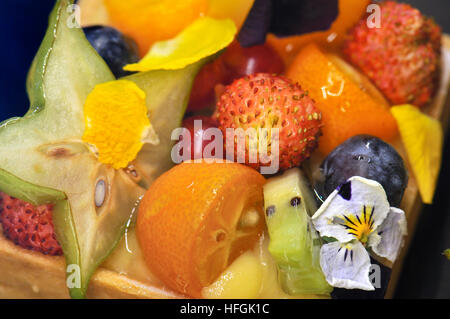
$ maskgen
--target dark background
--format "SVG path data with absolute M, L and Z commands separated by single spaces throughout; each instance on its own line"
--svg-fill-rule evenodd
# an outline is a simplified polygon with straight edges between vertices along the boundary
M 450 298 L 450 263 L 441 253 L 450 246 L 450 165 L 446 165 L 450 158 L 450 142 L 448 138 L 445 147 L 442 169 L 435 201 L 432 206 L 426 206 L 421 215 L 411 248 L 405 262 L 404 269 L 396 293 L 396 298 Z M 25 91 L 25 80 L 28 68 L 37 50 L 45 32 L 48 15 L 54 3 L 54 0 L 0 0 L 0 107 L 0 121 L 10 117 L 23 115 L 28 110 L 28 101 Z M 445 32 L 450 33 L 450 0 L 403 0 L 412 4 L 428 15 L 433 16 L 442 27 Z

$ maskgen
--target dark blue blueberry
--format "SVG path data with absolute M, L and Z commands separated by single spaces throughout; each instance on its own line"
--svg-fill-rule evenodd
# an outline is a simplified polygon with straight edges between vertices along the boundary
M 329 29 L 331 25 L 337 17 L 339 11 L 338 4 L 338 0 L 255 0 L 254 4 L 239 34 L 238 39 L 242 46 L 246 47 L 263 44 L 265 41 L 267 33 L 271 32 L 280 37 L 287 36 L 296 35 Z
M 316 183 L 317 190 L 324 199 L 352 176 L 359 176 L 378 181 L 384 188 L 391 206 L 397 207 L 399 206 L 408 182 L 408 174 L 402 158 L 392 146 L 375 137 L 366 135 L 358 135 L 347 140 L 332 151 L 324 161 L 321 166 L 322 179 Z
M 128 64 L 138 62 L 138 53 L 136 44 L 130 39 L 126 37 L 116 29 L 110 27 L 100 26 L 91 26 L 83 29 L 88 40 L 94 48 L 105 61 L 110 68 L 113 74 L 118 78 L 131 74 L 130 72 L 124 71 L 123 67 Z

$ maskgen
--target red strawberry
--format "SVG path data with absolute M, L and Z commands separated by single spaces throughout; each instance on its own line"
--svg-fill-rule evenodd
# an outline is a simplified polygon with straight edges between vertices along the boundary
M 439 69 L 441 46 L 441 30 L 432 20 L 422 15 L 420 11 L 406 4 L 397 3 L 392 1 L 387 1 L 379 4 L 381 9 L 380 29 L 368 24 L 368 17 L 363 18 L 351 32 L 344 46 L 344 53 L 349 61 L 360 68 L 375 84 L 393 104 L 403 104 L 407 103 L 422 106 L 430 102 L 436 91 L 439 78 Z
M 18 199 L 12 197 L 4 193 L 0 193 L 0 222 L 2 226 L 4 235 L 18 245 L 24 248 L 40 252 L 44 254 L 53 255 L 62 255 L 62 249 L 56 239 L 52 219 L 52 205 L 44 205 L 36 206 Z
M 228 86 L 218 101 L 216 113 L 220 128 L 224 135 L 225 150 L 227 145 L 226 128 L 241 128 L 245 131 L 250 128 L 265 128 L 270 131 L 274 127 L 279 129 L 279 159 L 279 168 L 286 169 L 300 165 L 318 145 L 318 138 L 321 134 L 321 112 L 316 108 L 315 103 L 301 87 L 285 77 L 271 75 L 264 73 L 260 73 L 234 81 Z M 249 145 L 248 141 L 245 145 L 246 163 L 257 169 L 263 166 L 268 166 L 258 157 L 257 163 L 249 163 Z M 269 155 L 275 156 L 274 150 L 270 150 Z M 237 146 L 235 142 L 235 155 Z

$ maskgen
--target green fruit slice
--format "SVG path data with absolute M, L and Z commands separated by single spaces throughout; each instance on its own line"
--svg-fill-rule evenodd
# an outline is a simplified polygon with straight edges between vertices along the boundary
M 170 71 L 160 70 L 136 74 L 122 79 L 133 81 L 147 93 L 147 106 L 149 111 L 150 121 L 161 142 L 157 145 L 145 144 L 136 159 L 132 164 L 139 174 L 138 181 L 143 188 L 148 188 L 155 179 L 164 172 L 168 170 L 174 165 L 171 159 L 171 151 L 175 141 L 171 139 L 172 132 L 175 128 L 180 127 L 189 99 L 192 86 L 196 75 L 203 65 L 215 57 L 213 56 L 202 60 L 183 69 Z
M 170 159 L 170 130 L 179 125 L 185 110 L 190 90 L 196 73 L 206 61 L 205 59 L 182 70 L 172 71 L 157 71 L 139 74 L 131 77 L 147 94 L 152 121 L 156 132 L 161 138 L 161 146 L 145 148 L 135 162 L 135 169 L 116 170 L 100 162 L 81 138 L 85 129 L 83 111 L 85 99 L 97 84 L 114 80 L 112 73 L 85 38 L 82 29 L 72 27 L 69 21 L 73 18 L 70 8 L 74 1 L 68 0 L 58 0 L 50 17 L 48 29 L 43 42 L 31 67 L 27 81 L 27 88 L 31 104 L 30 110 L 24 117 L 7 120 L 0 125 L 0 190 L 11 195 L 34 204 L 54 203 L 53 221 L 58 240 L 62 246 L 68 268 L 67 281 L 70 294 L 73 298 L 81 298 L 85 296 L 90 278 L 96 269 L 110 253 L 122 236 L 128 220 L 145 190 L 141 185 L 146 186 L 173 163 Z
M 71 1 L 62 0 L 57 2 L 49 20 L 49 28 L 30 70 L 27 85 L 31 106 L 30 110 L 25 117 L 7 121 L 0 127 L 0 167 L 16 178 L 4 174 L 9 180 L 8 186 L 0 185 L 7 192 L 13 187 L 22 192 L 17 197 L 28 201 L 34 192 L 37 202 L 43 201 L 42 194 L 47 194 L 49 189 L 59 190 L 52 200 L 55 204 L 54 221 L 56 233 L 65 254 L 67 265 L 77 265 L 79 270 L 75 284 L 70 286 L 71 297 L 79 298 L 85 295 L 89 279 L 96 268 L 105 259 L 119 239 L 131 212 L 144 190 L 137 186 L 124 171 L 116 171 L 99 163 L 96 158 L 81 141 L 84 128 L 83 107 L 86 97 L 96 84 L 115 79 L 108 68 L 85 38 L 82 30 L 69 25 Z M 106 189 L 104 203 L 98 208 L 95 203 L 96 186 L 103 183 Z
M 285 292 L 292 295 L 305 294 L 328 294 L 333 290 L 326 281 L 320 267 L 319 255 L 320 247 L 320 239 L 312 225 L 310 215 L 315 212 L 316 206 L 307 181 L 301 170 L 295 168 L 285 172 L 282 176 L 271 178 L 264 187 L 264 197 L 266 213 L 266 221 L 270 238 L 269 251 L 274 258 L 278 266 L 280 283 Z

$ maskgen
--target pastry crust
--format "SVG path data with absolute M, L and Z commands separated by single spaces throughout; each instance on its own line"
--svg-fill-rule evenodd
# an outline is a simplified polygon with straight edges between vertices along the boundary
M 40 253 L 21 248 L 1 235 L 0 240 L 0 298 L 5 298 L 22 299 L 31 298 L 35 299 L 46 298 L 56 299 L 69 298 L 64 271 L 65 267 L 64 257 L 47 256 Z M 162 289 L 151 286 L 129 278 L 116 272 L 101 268 L 92 277 L 87 294 L 87 298 L 99 298 L 103 299 L 110 298 L 116 299 L 141 298 L 161 299 L 170 298 L 180 298 L 176 294 Z
M 422 210 L 423 206 L 416 181 L 412 173 L 410 173 L 409 183 L 402 201 L 401 207 L 406 213 L 408 224 L 408 234 L 405 245 L 402 250 L 393 268 L 391 278 L 388 289 L 386 294 L 386 298 L 392 298 L 401 272 L 403 263 L 415 231 L 419 215 Z M 441 122 L 445 136 L 448 130 L 450 111 L 450 98 L 449 94 L 450 74 L 450 35 L 444 34 L 442 38 L 442 59 L 440 87 L 433 102 L 428 106 L 422 109 L 426 113 Z M 400 152 L 403 158 L 407 158 L 400 141 L 395 146 Z M 411 168 L 408 165 L 408 171 L 412 172 Z

